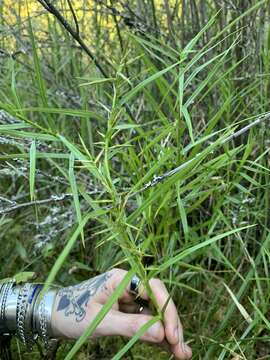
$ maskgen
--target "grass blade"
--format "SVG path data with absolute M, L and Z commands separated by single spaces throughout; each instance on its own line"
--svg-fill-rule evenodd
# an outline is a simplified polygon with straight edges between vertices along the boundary
M 30 194 L 30 198 L 32 202 L 35 198 L 35 183 L 36 165 L 36 145 L 35 140 L 34 140 L 31 145 L 30 150 L 30 172 L 29 176 Z

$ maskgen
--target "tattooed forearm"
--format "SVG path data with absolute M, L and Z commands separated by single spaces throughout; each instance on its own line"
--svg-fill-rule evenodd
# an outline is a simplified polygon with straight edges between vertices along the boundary
M 90 299 L 95 296 L 98 291 L 102 291 L 106 286 L 106 281 L 113 275 L 109 273 L 105 273 L 96 277 L 83 282 L 77 285 L 61 289 L 58 293 L 59 301 L 57 307 L 57 312 L 63 311 L 66 317 L 74 315 L 77 322 L 81 321 L 85 318 L 86 312 L 86 308 Z

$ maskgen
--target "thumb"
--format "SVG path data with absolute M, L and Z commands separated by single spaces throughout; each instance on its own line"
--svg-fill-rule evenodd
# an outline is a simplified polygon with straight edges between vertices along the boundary
M 118 336 L 118 335 L 127 337 L 132 338 L 139 329 L 153 318 L 152 316 L 144 314 L 129 314 L 123 313 L 119 311 L 111 309 L 96 329 L 95 336 Z M 154 343 L 158 343 L 162 342 L 165 336 L 164 327 L 161 321 L 158 321 L 149 328 L 140 338 L 141 340 Z M 100 304 L 100 309 L 102 306 Z

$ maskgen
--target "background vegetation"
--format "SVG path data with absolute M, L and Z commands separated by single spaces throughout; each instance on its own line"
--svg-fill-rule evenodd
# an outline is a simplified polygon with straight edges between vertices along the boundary
M 35 272 L 37 281 L 65 285 L 77 282 L 117 266 L 139 273 L 146 285 L 149 277 L 158 276 L 165 282 L 177 305 L 195 359 L 211 360 L 270 359 L 269 276 L 270 253 L 269 178 L 269 122 L 270 58 L 270 1 L 243 0 L 121 1 L 107 0 L 59 1 L 1 0 L 0 5 L 0 202 L 1 279 L 26 271 Z M 75 352 L 78 359 L 147 359 L 150 353 L 156 360 L 169 358 L 163 351 L 138 343 L 132 349 L 125 339 L 110 339 L 82 344 L 82 339 L 70 353 L 73 343 L 61 343 L 57 356 L 53 350 L 46 358 L 71 358 Z M 45 356 L 39 346 L 30 354 L 13 338 L 12 351 L 14 358 L 25 359 Z M 232 134 L 257 120 L 256 125 L 235 138 Z

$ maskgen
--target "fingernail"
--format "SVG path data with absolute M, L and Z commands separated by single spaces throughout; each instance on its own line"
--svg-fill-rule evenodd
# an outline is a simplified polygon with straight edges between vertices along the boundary
M 183 348 L 184 346 L 184 351 L 186 354 L 190 354 L 192 351 L 190 347 L 186 344 L 184 344 Z

